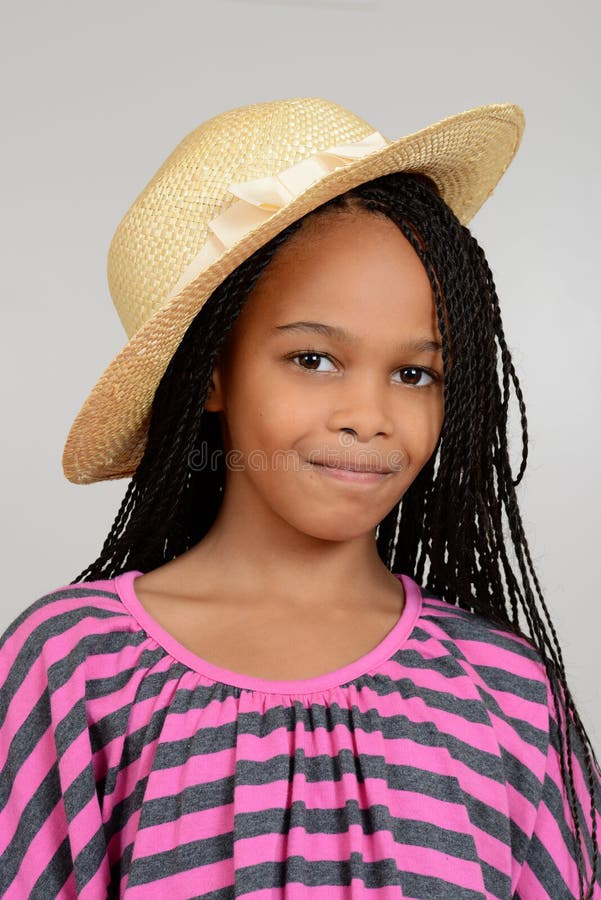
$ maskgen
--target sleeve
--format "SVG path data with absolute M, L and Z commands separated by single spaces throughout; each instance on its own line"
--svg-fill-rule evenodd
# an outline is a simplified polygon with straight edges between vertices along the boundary
M 0 638 L 0 896 L 8 900 L 90 897 L 106 896 L 107 864 L 101 812 L 96 794 L 85 702 L 85 655 L 77 634 L 84 625 L 82 611 L 65 605 L 64 594 L 55 603 L 42 598 L 22 613 Z
M 594 845 L 599 854 L 599 841 L 601 834 L 601 775 L 593 758 L 592 763 L 594 807 L 592 814 L 596 825 L 595 836 L 591 814 L 591 799 L 583 745 L 572 723 L 569 730 L 572 745 L 570 757 L 577 803 L 579 838 L 576 832 L 561 769 L 561 742 L 565 742 L 565 713 L 562 709 L 561 728 L 557 723 L 550 686 L 547 679 L 547 689 L 549 716 L 549 742 L 543 783 L 532 835 L 513 896 L 514 900 L 578 900 L 582 897 L 601 900 L 601 858 L 597 864 L 597 874 L 594 884 L 591 883 Z M 584 883 L 579 881 L 578 850 L 583 854 L 586 876 Z

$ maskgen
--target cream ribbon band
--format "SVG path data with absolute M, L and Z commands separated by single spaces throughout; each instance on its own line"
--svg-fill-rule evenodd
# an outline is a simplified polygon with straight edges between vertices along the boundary
M 314 183 L 337 168 L 387 146 L 389 142 L 380 132 L 375 131 L 360 140 L 340 145 L 319 152 L 274 175 L 228 185 L 228 190 L 239 199 L 208 223 L 209 235 L 201 250 L 186 268 L 165 299 L 169 300 L 220 256 L 248 233 L 263 224 L 278 210 L 300 195 Z

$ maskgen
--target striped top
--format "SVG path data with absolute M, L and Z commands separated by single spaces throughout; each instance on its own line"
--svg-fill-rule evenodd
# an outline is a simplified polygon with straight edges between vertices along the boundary
M 408 575 L 395 573 L 403 584 L 407 601 L 399 620 L 378 646 L 356 661 L 325 675 L 297 681 L 269 681 L 221 669 L 187 650 L 146 612 L 134 591 L 137 569 L 110 579 L 62 586 L 34 602 L 13 621 L 0 640 L 0 896 L 7 898 L 200 898 L 220 900 L 246 896 L 259 900 L 440 898 L 444 900 L 578 898 L 573 825 L 560 772 L 558 733 L 548 679 L 539 654 L 529 642 L 481 617 L 428 595 Z M 572 757 L 590 870 L 592 848 L 588 794 L 579 750 Z M 601 834 L 601 777 L 596 773 L 598 830 Z M 601 880 L 593 896 L 601 898 Z

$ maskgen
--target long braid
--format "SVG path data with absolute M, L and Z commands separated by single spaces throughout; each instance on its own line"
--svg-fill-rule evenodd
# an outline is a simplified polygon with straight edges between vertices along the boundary
M 126 567 L 148 571 L 179 555 L 199 540 L 209 529 L 217 513 L 223 488 L 223 478 L 215 478 L 206 467 L 196 467 L 194 456 L 203 440 L 214 450 L 218 444 L 216 414 L 203 411 L 203 405 L 208 396 L 212 369 L 229 331 L 239 314 L 249 292 L 277 249 L 301 223 L 300 219 L 240 266 L 222 283 L 192 322 L 170 362 L 155 393 L 144 454 L 131 480 L 114 523 L 98 557 L 72 583 L 112 577 Z M 193 503 L 194 496 L 201 502 Z
M 445 418 L 436 449 L 399 502 L 378 525 L 375 536 L 378 553 L 389 569 L 411 573 L 426 591 L 462 608 L 479 613 L 533 641 L 547 669 L 561 741 L 561 770 L 574 823 L 581 899 L 591 897 L 598 867 L 593 764 L 599 764 L 568 687 L 560 645 L 533 566 L 514 490 L 526 471 L 528 447 L 526 407 L 504 334 L 495 284 L 484 253 L 469 230 L 460 223 L 426 177 L 397 172 L 375 179 L 331 200 L 288 227 L 239 266 L 208 299 L 187 330 L 155 393 L 144 455 L 130 483 L 100 555 L 72 583 L 113 577 L 128 568 L 148 572 L 193 547 L 209 531 L 221 504 L 225 477 L 223 459 L 217 467 L 194 464 L 198 454 L 223 452 L 216 413 L 202 410 L 209 392 L 212 369 L 256 281 L 277 250 L 304 221 L 327 210 L 363 209 L 394 221 L 418 254 L 430 279 L 442 341 Z M 591 800 L 592 834 L 592 876 L 589 891 L 584 894 L 586 872 L 572 762 L 573 733 L 581 744 Z M 509 459 L 507 428 L 511 384 L 518 400 L 522 433 L 522 459 L 515 481 Z M 503 512 L 507 522 L 521 583 L 507 553 Z M 499 382 L 498 342 L 502 377 Z M 539 602 L 530 585 L 530 573 Z

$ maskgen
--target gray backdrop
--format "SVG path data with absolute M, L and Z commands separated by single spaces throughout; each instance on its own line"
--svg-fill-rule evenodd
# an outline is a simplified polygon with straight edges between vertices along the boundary
M 598 649 L 600 618 L 598 593 L 599 427 L 599 200 L 599 4 L 594 2 L 468 2 L 407 4 L 399 0 L 104 0 L 103 4 L 40 1 L 1 5 L 3 251 L 2 408 L 2 552 L 6 582 L 0 610 L 1 631 L 29 602 L 72 579 L 98 555 L 126 489 L 127 479 L 85 486 L 67 483 L 61 471 L 61 455 L 68 428 L 93 384 L 127 339 L 108 295 L 105 273 L 107 248 L 119 220 L 168 154 L 189 131 L 215 113 L 246 103 L 303 95 L 325 96 L 353 110 L 391 139 L 450 115 L 481 103 L 513 101 L 524 107 L 528 125 L 519 155 L 471 227 L 488 254 L 501 299 L 505 330 L 528 406 L 529 466 L 518 494 L 533 560 L 561 640 L 570 684 L 594 743 L 601 749 Z M 517 474 L 521 449 L 516 402 L 512 395 L 513 467 Z

